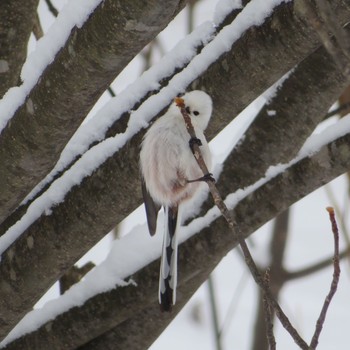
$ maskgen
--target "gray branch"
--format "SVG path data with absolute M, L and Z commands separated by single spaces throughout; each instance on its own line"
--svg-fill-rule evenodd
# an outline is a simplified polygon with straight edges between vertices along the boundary
M 128 320 L 135 320 L 135 314 L 139 318 L 143 309 L 150 308 L 153 303 L 157 303 L 156 298 L 159 265 L 157 261 L 145 267 L 132 277 L 138 286 L 121 287 L 95 296 L 88 301 L 82 306 L 73 308 L 32 333 L 24 336 L 10 344 L 5 348 L 18 350 L 33 348 L 38 350 L 46 348 L 48 343 L 53 349 L 72 349 L 76 346 L 96 337 L 101 330 L 110 327 L 110 331 L 101 337 L 101 342 L 105 341 L 105 337 L 113 337 L 112 331 L 119 335 L 117 326 Z M 350 169 L 350 135 L 346 135 L 324 147 L 310 158 L 304 158 L 286 171 L 274 178 L 241 201 L 232 212 L 242 233 L 246 238 L 257 229 L 301 198 Z M 238 244 L 237 237 L 231 234 L 224 219 L 220 216 L 210 226 L 191 238 L 179 247 L 179 281 L 178 296 L 179 304 L 174 305 L 175 313 L 180 309 L 207 278 L 224 256 Z M 159 309 L 152 307 L 152 316 L 146 311 L 147 317 L 153 318 L 164 317 L 159 315 Z M 153 324 L 144 319 L 144 327 L 152 328 Z M 114 340 L 118 345 L 118 349 L 124 349 L 120 343 L 124 339 Z M 164 322 L 170 321 L 173 315 L 165 316 Z M 93 349 L 104 349 L 98 346 L 95 339 Z M 154 337 L 160 335 L 158 331 Z M 126 337 L 124 333 L 120 338 Z
M 0 139 L 0 178 L 4 179 L 0 195 L 0 223 L 4 220 L 19 204 L 30 191 L 55 165 L 63 148 L 101 95 L 115 78 L 141 49 L 157 35 L 182 8 L 184 0 L 170 0 L 134 1 L 127 5 L 122 1 L 104 0 L 96 9 L 81 28 L 74 28 L 66 44 L 58 53 L 53 63 L 45 69 L 38 83 L 29 94 L 25 102 L 17 111 L 6 128 L 2 131 Z
M 42 216 L 3 254 L 0 272 L 2 277 L 0 285 L 0 321 L 2 337 L 28 312 L 36 300 L 84 253 L 141 203 L 141 195 L 139 190 L 138 165 L 139 146 L 143 133 L 139 132 L 130 143 L 109 159 L 96 171 L 68 193 L 64 202 L 53 208 L 51 216 Z M 213 95 L 215 103 L 215 114 L 208 134 L 212 137 L 220 130 L 248 103 L 294 66 L 312 53 L 319 43 L 317 35 L 294 16 L 292 2 L 280 6 L 269 20 L 259 28 L 252 28 L 234 45 L 233 49 L 211 66 L 207 72 L 194 83 L 192 87 L 203 88 Z M 325 150 L 322 154 L 325 158 L 323 163 L 318 164 L 316 155 L 313 159 L 300 162 L 299 167 L 287 177 L 280 179 L 281 184 L 271 181 L 276 192 L 265 194 L 258 190 L 251 199 L 247 199 L 234 211 L 242 230 L 249 234 L 292 202 L 348 169 L 348 159 L 343 159 L 341 152 L 338 158 L 334 158 L 334 164 L 325 156 Z M 214 236 L 205 234 L 196 241 L 203 256 L 208 259 L 203 266 L 188 263 L 188 273 L 198 272 L 198 278 L 190 282 L 190 295 L 198 286 L 200 280 L 204 281 L 208 273 L 220 260 L 226 250 L 235 246 L 235 242 L 222 240 L 226 245 L 221 247 Z M 225 183 L 232 190 L 235 186 L 235 177 L 240 177 L 240 172 L 247 168 L 253 170 L 257 155 L 270 153 L 268 148 L 253 154 L 247 152 L 237 168 L 234 152 L 228 160 L 220 183 Z M 334 79 L 333 85 L 328 82 L 319 95 L 326 102 L 322 102 L 323 116 L 326 106 L 332 102 L 339 85 L 344 84 L 344 80 L 339 78 L 339 73 L 331 65 L 329 71 L 324 72 Z M 341 24 L 350 20 L 350 15 L 346 8 L 345 1 L 335 1 L 335 11 Z M 305 111 L 305 115 L 317 114 L 320 110 L 314 107 L 321 102 L 306 90 L 304 98 L 313 97 L 308 101 L 309 109 Z M 183 259 L 188 259 L 195 246 L 187 242 L 180 250 Z M 213 232 L 225 232 L 225 226 L 214 223 L 212 228 Z M 213 253 L 206 251 L 207 239 L 213 246 Z M 151 271 L 154 275 L 151 283 L 156 283 L 158 267 Z M 156 288 L 148 285 L 140 289 L 140 293 L 144 293 L 149 288 Z M 332 146 L 331 152 L 339 150 L 338 144 Z M 187 284 L 181 287 L 184 292 L 189 288 Z M 296 151 L 291 142 L 291 155 Z M 144 303 L 138 307 L 134 311 L 146 307 Z M 318 74 L 314 74 L 314 78 L 324 79 Z M 185 277 L 187 272 L 181 270 L 180 274 Z M 253 176 L 261 176 L 262 169 Z M 312 177 L 304 179 L 304 172 Z M 328 85 L 335 91 L 327 91 Z M 267 168 L 271 162 L 265 159 Z M 263 216 L 257 219 L 257 211 Z M 101 329 L 97 332 L 103 333 L 107 329 Z M 346 147 L 343 154 L 348 156 Z M 322 169 L 322 164 L 327 165 L 326 169 Z M 82 339 L 82 344 L 90 339 Z M 187 247 L 191 247 L 192 251 L 187 251 Z M 282 128 L 279 132 L 286 132 Z
M 20 74 L 22 66 L 26 58 L 28 41 L 33 28 L 36 16 L 36 12 L 39 1 L 37 0 L 28 0 L 24 2 L 11 0 L 13 1 L 2 1 L 0 4 L 0 99 L 10 87 L 18 85 L 20 82 Z

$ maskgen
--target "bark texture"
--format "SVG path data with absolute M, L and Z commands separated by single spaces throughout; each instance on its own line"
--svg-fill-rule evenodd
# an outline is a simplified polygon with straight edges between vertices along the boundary
M 150 303 L 156 303 L 158 281 L 159 261 L 145 267 L 132 277 L 138 286 L 121 287 L 108 292 L 99 294 L 86 302 L 83 306 L 73 308 L 42 327 L 36 332 L 26 335 L 10 344 L 4 349 L 45 349 L 48 343 L 55 349 L 72 349 L 79 343 L 91 339 L 92 335 L 96 336 L 100 328 L 109 327 L 111 331 L 116 332 L 122 339 L 126 335 L 119 333 L 118 329 L 114 327 L 124 321 L 136 322 L 136 316 L 140 323 L 140 314 L 136 312 L 144 309 L 142 317 L 146 316 L 151 319 L 161 316 L 158 308 L 152 307 Z M 301 160 L 284 173 L 275 177 L 240 202 L 233 211 L 237 226 L 246 238 L 265 223 L 314 190 L 350 169 L 350 136 L 347 135 L 324 147 L 312 157 Z M 179 247 L 179 275 L 178 302 L 174 307 L 175 314 L 183 306 L 209 275 L 225 255 L 238 244 L 237 237 L 227 229 L 227 224 L 223 218 L 219 216 L 210 226 L 188 240 Z M 164 316 L 165 322 L 173 316 L 169 313 Z M 104 337 L 112 337 L 109 332 L 98 341 L 105 341 Z M 152 312 L 146 308 L 152 308 Z M 158 331 L 155 336 L 159 335 Z
M 291 158 L 348 82 L 321 48 L 315 51 L 319 45 L 317 34 L 294 14 L 294 1 L 281 5 L 265 23 L 248 31 L 234 44 L 232 49 L 216 61 L 191 87 L 208 91 L 214 98 L 215 113 L 208 131 L 209 139 L 231 121 L 239 111 L 295 65 L 299 64 L 267 108 L 275 110 L 282 123 L 271 121 L 265 107 L 247 135 L 249 143 L 243 142 L 230 156 L 226 162 L 219 184 L 222 193 L 232 192 L 236 188 L 255 181 L 263 175 L 268 166 Z M 2 256 L 0 268 L 0 336 L 4 337 L 42 294 L 93 245 L 141 203 L 141 192 L 139 188 L 138 163 L 139 145 L 144 132 L 140 132 L 126 145 L 70 191 L 63 202 L 54 207 L 50 215 L 39 217 Z M 105 32 L 99 34 L 98 29 L 118 26 L 115 16 L 122 15 L 124 26 L 130 29 L 125 21 L 127 8 L 120 3 L 106 0 L 81 30 L 74 30 L 66 47 L 60 52 L 55 61 L 45 72 L 42 80 L 29 96 L 35 112 L 35 120 L 27 127 L 19 122 L 31 111 L 22 106 L 11 124 L 0 137 L 0 176 L 13 176 L 0 195 L 1 216 L 5 217 L 29 189 L 49 170 L 67 139 L 63 134 L 66 128 L 74 128 L 75 123 L 101 93 L 113 71 L 116 75 L 121 59 L 115 51 L 118 43 Z M 7 349 L 46 349 L 49 343 L 53 349 L 74 349 L 80 346 L 102 349 L 112 339 L 126 348 L 130 341 L 120 329 L 152 319 L 157 320 L 148 324 L 148 339 L 135 336 L 135 344 L 148 345 L 174 316 L 166 315 L 160 327 L 158 308 L 154 307 L 156 300 L 159 268 L 157 262 L 146 267 L 133 276 L 139 287 L 131 285 L 98 295 L 86 302 L 83 306 L 74 308 L 38 330 L 8 345 Z M 273 179 L 246 198 L 235 208 L 234 215 L 241 231 L 247 236 L 296 201 L 349 169 L 350 165 L 349 135 L 325 147 L 312 157 L 298 162 L 288 172 Z M 180 281 L 176 314 L 228 251 L 237 245 L 236 238 L 228 233 L 225 222 L 220 217 L 212 225 L 180 247 Z M 59 63 L 66 62 L 73 71 L 80 71 L 74 54 L 70 57 L 69 43 L 73 45 L 87 71 L 81 72 L 83 81 L 89 79 L 89 84 L 74 81 Z M 153 1 L 139 5 L 145 12 L 137 12 L 139 23 L 151 18 L 158 23 L 164 16 Z M 340 24 L 350 21 L 349 1 L 334 0 L 333 5 Z M 178 10 L 179 3 L 161 2 L 169 16 L 164 23 Z M 64 79 L 71 79 L 70 101 L 59 98 L 61 90 L 70 89 Z M 106 38 L 111 45 L 98 50 L 99 39 Z M 42 97 L 44 82 L 55 82 Z M 133 35 L 141 41 L 137 43 L 142 47 L 145 37 L 136 31 Z M 18 137 L 18 145 L 11 149 L 11 135 Z M 124 50 L 133 51 L 127 44 L 131 34 L 127 31 Z M 87 49 L 83 44 L 90 45 L 91 61 L 87 55 Z M 11 194 L 15 199 L 9 204 L 5 198 Z M 53 106 L 47 106 L 47 96 L 51 97 Z M 155 34 L 156 30 L 150 34 L 147 30 L 147 41 Z M 10 156 L 19 161 L 10 165 Z M 29 156 L 28 149 L 37 150 Z M 40 128 L 38 141 L 34 137 Z M 44 111 L 48 121 L 43 121 Z M 79 100 L 79 107 L 74 92 Z
M 0 196 L 0 223 L 4 220 L 19 204 L 35 185 L 53 168 L 63 148 L 101 95 L 115 78 L 137 53 L 159 33 L 179 11 L 183 5 L 183 1 L 177 0 L 158 1 L 154 0 L 145 2 L 140 0 L 134 1 L 127 6 L 121 1 L 104 0 L 80 29 L 74 27 L 66 44 L 58 53 L 53 63 L 48 66 L 43 73 L 40 80 L 30 93 L 25 102 L 17 111 L 1 134 L 0 141 L 0 178 L 5 179 Z
M 10 87 L 18 85 L 20 82 L 20 72 L 23 64 L 26 58 L 28 41 L 33 28 L 34 23 L 36 16 L 36 11 L 39 0 L 28 0 L 24 2 L 22 1 L 10 0 L 8 1 L 2 1 L 0 5 L 0 99 Z

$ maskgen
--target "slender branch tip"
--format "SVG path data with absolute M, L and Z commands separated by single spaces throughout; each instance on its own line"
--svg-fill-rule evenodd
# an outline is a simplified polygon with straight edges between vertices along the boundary
M 326 207 L 326 209 L 330 215 L 334 215 L 334 208 L 330 206 L 328 207 Z

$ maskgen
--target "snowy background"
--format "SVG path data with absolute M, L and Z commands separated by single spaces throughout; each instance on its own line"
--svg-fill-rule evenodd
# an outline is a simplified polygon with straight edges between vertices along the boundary
M 32 312 L 16 328 L 6 341 L 35 328 L 47 320 L 96 293 L 113 287 L 116 282 L 116 275 L 120 279 L 119 284 L 124 285 L 122 279 L 144 264 L 145 259 L 151 261 L 159 256 L 162 238 L 160 234 L 151 239 L 147 233 L 142 206 L 122 222 L 119 234 L 123 239 L 113 243 L 114 238 L 112 233 L 107 236 L 77 264 L 81 265 L 88 261 L 93 261 L 100 265 L 86 277 L 84 281 L 58 299 L 58 285 L 53 286 Z M 348 193 L 348 179 L 344 176 L 330 183 L 326 189 L 319 189 L 292 207 L 287 248 L 285 259 L 285 266 L 292 271 L 302 268 L 331 255 L 333 251 L 333 242 L 331 228 L 325 208 L 335 204 L 343 213 L 347 225 Z M 213 274 L 213 279 L 218 306 L 219 320 L 222 330 L 222 348 L 243 350 L 250 349 L 257 305 L 257 288 L 237 251 L 232 251 L 222 261 Z M 161 336 L 152 346 L 151 350 L 166 349 L 215 349 L 214 333 L 209 304 L 208 286 L 206 282 L 197 292 L 188 304 Z M 285 286 L 281 295 L 281 304 L 295 327 L 307 341 L 311 338 L 324 298 L 328 292 L 332 275 L 332 268 L 327 268 L 318 273 L 303 279 L 293 281 Z M 350 319 L 349 305 L 350 281 L 349 260 L 345 258 L 342 262 L 342 273 L 338 290 L 330 307 L 318 349 L 348 349 L 347 329 Z M 211 142 L 211 147 L 215 160 L 220 163 L 243 134 L 246 128 L 269 96 L 270 91 L 256 100 L 218 137 Z M 187 34 L 188 11 L 184 11 L 159 35 L 160 50 L 156 50 L 152 58 L 153 64 L 161 59 L 161 51 L 168 52 Z M 262 266 L 269 264 L 267 248 L 270 239 L 272 224 L 268 223 L 254 234 L 251 240 L 254 244 L 252 248 L 253 255 Z M 144 59 L 140 56 L 135 58 L 111 86 L 117 94 L 122 93 L 143 71 Z M 194 14 L 194 27 L 204 24 L 203 28 L 209 28 L 215 12 L 218 1 L 210 0 L 198 1 Z M 56 20 L 48 11 L 45 2 L 40 0 L 39 11 L 44 33 L 57 31 L 56 38 L 64 43 L 64 36 L 60 31 L 56 21 L 56 29 L 52 30 Z M 320 126 L 315 132 L 322 136 L 313 138 L 305 149 L 306 153 L 315 148 L 317 144 L 339 134 L 339 128 L 334 130 L 328 129 L 338 121 L 334 118 L 325 125 Z M 287 350 L 297 348 L 291 337 L 276 323 L 275 327 L 277 348 Z M 106 91 L 87 118 L 92 124 L 95 116 L 106 114 L 111 107 L 105 107 L 112 99 Z M 37 72 L 31 70 L 32 65 L 28 64 L 24 73 L 28 86 L 36 80 L 35 75 L 40 73 L 40 67 Z M 0 241 L 1 251 L 4 251 L 21 229 L 14 229 L 12 234 Z M 282 1 L 265 1 L 263 6 L 258 6 L 259 1 L 255 1 L 256 11 L 265 9 Z M 122 250 L 125 256 L 125 265 L 114 264 L 114 256 L 120 256 Z M 54 3 L 58 10 L 64 10 L 69 1 L 57 0 Z M 52 198 L 57 202 L 62 194 L 59 187 L 52 190 Z M 31 38 L 29 52 L 34 53 L 39 49 L 35 39 Z M 79 143 L 89 130 L 88 123 L 80 130 Z M 32 220 L 38 209 L 48 205 L 46 201 L 33 209 Z M 134 261 L 141 254 L 137 251 L 147 251 L 142 261 Z M 100 1 L 87 1 L 85 5 L 93 7 Z M 341 130 L 345 130 L 349 123 L 345 117 Z M 230 133 L 230 146 L 226 142 L 225 133 Z M 237 3 L 235 1 L 222 1 L 220 5 Z M 330 191 L 338 203 L 333 203 L 329 195 Z M 182 239 L 191 234 L 185 230 Z M 61 20 L 64 24 L 68 19 L 62 15 Z M 259 19 L 250 17 L 250 24 Z M 341 247 L 345 246 L 341 234 Z M 96 277 L 102 282 L 96 284 Z M 101 290 L 96 289 L 97 284 L 101 286 Z M 71 156 L 70 150 L 65 156 Z M 81 21 L 85 20 L 82 14 Z M 325 137 L 324 130 L 328 131 Z M 130 249 L 125 251 L 126 246 Z

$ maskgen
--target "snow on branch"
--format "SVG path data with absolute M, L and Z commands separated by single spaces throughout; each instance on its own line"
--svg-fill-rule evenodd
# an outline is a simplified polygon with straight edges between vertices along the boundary
M 9 120 L 13 116 L 15 112 L 24 102 L 29 93 L 37 83 L 47 66 L 52 62 L 59 51 L 65 44 L 73 28 L 76 27 L 80 28 L 102 0 L 72 0 L 65 5 L 54 23 L 46 34 L 37 43 L 36 48 L 28 57 L 22 68 L 21 76 L 22 84 L 17 87 L 10 88 L 3 98 L 0 101 L 0 133 L 6 125 Z
M 261 25 L 272 12 L 275 7 L 284 2 L 289 2 L 284 0 L 269 0 L 262 7 L 258 0 L 254 0 L 240 12 L 232 23 L 223 28 L 219 26 L 230 13 L 240 7 L 237 3 L 225 5 L 225 10 L 215 19 L 221 23 L 206 22 L 198 27 L 158 62 L 156 66 L 152 67 L 116 97 L 109 102 L 86 124 L 80 127 L 65 148 L 56 166 L 50 173 L 29 195 L 25 201 L 34 197 L 43 187 L 52 182 L 56 175 L 71 165 L 79 156 L 88 151 L 91 145 L 104 139 L 109 129 L 126 113 L 131 115 L 126 132 L 128 136 L 127 140 L 132 138 L 142 127 L 146 127 L 153 117 L 159 113 L 180 93 L 184 92 L 189 85 L 223 54 L 232 48 L 233 44 L 251 27 Z M 96 162 L 95 169 L 99 166 L 100 162 Z M 115 148 L 116 152 L 122 145 Z M 222 8 L 220 2 L 217 7 Z M 167 86 L 163 87 L 166 80 Z M 200 48 L 201 52 L 196 54 Z
M 7 180 L 3 183 L 0 200 L 3 204 L 0 208 L 0 222 L 16 209 L 25 197 L 47 174 L 55 165 L 64 147 L 85 118 L 101 94 L 141 49 L 157 35 L 181 9 L 180 1 L 167 1 L 153 0 L 153 2 L 133 1 L 132 5 L 125 8 L 126 12 L 120 11 L 112 0 L 106 0 L 102 3 L 95 0 L 83 1 L 79 0 L 68 2 L 72 7 L 69 12 L 63 11 L 56 21 L 61 24 L 55 32 L 59 37 L 49 35 L 43 37 L 41 43 L 49 41 L 49 45 L 38 45 L 44 49 L 48 48 L 48 52 L 38 50 L 38 54 L 33 55 L 39 61 L 37 69 L 31 65 L 24 69 L 22 76 L 27 83 L 15 88 L 4 96 L 0 110 L 5 114 L 0 119 L 4 127 L 0 139 L 0 175 Z M 80 14 L 72 30 L 69 30 L 69 20 L 75 13 Z M 147 30 L 136 30 L 133 25 L 141 19 Z M 69 31 L 69 38 L 67 42 L 62 39 L 64 35 L 66 27 Z M 6 122 L 15 110 L 10 127 Z M 78 3 L 87 12 L 78 11 Z M 59 19 L 67 20 L 67 26 L 61 23 Z M 33 68 L 34 75 L 27 78 L 31 73 Z M 54 53 L 57 44 L 58 54 Z M 24 175 L 27 181 L 21 181 Z M 97 5 L 92 13 L 93 5 Z M 103 26 L 100 25 L 103 18 Z
M 71 160 L 77 156 L 76 149 L 80 153 L 87 149 L 91 143 L 102 138 L 107 129 L 115 120 L 115 116 L 119 116 L 134 105 L 140 98 L 152 88 L 159 88 L 159 80 L 171 73 L 179 62 L 186 62 L 188 57 L 193 58 L 187 66 L 170 80 L 169 84 L 156 95 L 149 97 L 136 111 L 132 112 L 128 126 L 125 132 L 102 141 L 84 153 L 78 161 L 60 177 L 52 183 L 49 189 L 29 206 L 25 215 L 18 220 L 0 240 L 0 252 L 4 252 L 26 229 L 42 215 L 48 215 L 54 206 L 64 201 L 65 196 L 75 186 L 80 184 L 84 178 L 90 175 L 103 163 L 117 152 L 158 113 L 180 92 L 184 91 L 186 87 L 222 54 L 231 48 L 233 44 L 242 34 L 246 30 L 252 26 L 260 24 L 269 16 L 275 7 L 284 1 L 269 1 L 260 15 L 254 11 L 260 8 L 259 1 L 255 0 L 251 2 L 249 7 L 239 14 L 236 19 L 231 25 L 227 26 L 194 58 L 193 55 L 197 46 L 210 40 L 213 24 L 206 23 L 176 47 L 174 51 L 164 58 L 160 65 L 147 72 L 123 93 L 114 99 L 102 109 L 94 120 L 81 130 L 73 140 L 64 153 L 55 170 L 48 177 L 49 183 L 55 177 L 55 173 L 62 170 Z M 186 53 L 179 56 L 178 51 Z M 136 96 L 136 100 L 132 96 Z
M 90 152 L 92 167 L 82 168 L 77 167 L 74 172 L 70 173 L 74 179 L 84 178 L 84 182 L 78 186 L 72 186 L 67 195 L 69 199 L 65 205 L 50 206 L 56 204 L 55 200 L 62 200 L 52 191 L 53 201 L 49 198 L 50 205 L 46 207 L 48 215 L 52 209 L 52 216 L 43 216 L 27 228 L 25 237 L 21 238 L 12 248 L 20 247 L 22 241 L 25 246 L 25 239 L 35 233 L 34 237 L 46 237 L 52 233 L 53 242 L 56 238 L 56 232 L 52 232 L 53 223 L 60 223 L 60 228 L 65 234 L 63 238 L 69 247 L 80 245 L 93 244 L 92 242 L 109 229 L 135 207 L 139 200 L 134 190 L 137 186 L 137 172 L 136 157 L 141 135 L 138 135 L 128 146 L 120 150 L 119 154 L 114 154 L 98 170 L 94 172 L 94 151 Z M 130 134 L 123 135 L 107 140 L 99 145 L 102 154 L 98 155 L 98 163 L 104 157 L 109 147 L 115 150 L 130 139 Z M 98 192 L 98 212 L 96 216 L 96 202 L 91 209 L 91 204 L 84 200 L 84 195 L 90 195 Z M 62 254 L 59 254 L 61 246 L 52 248 L 50 245 L 44 252 L 48 250 L 50 254 L 57 254 L 58 264 L 62 263 Z M 129 123 L 130 133 L 134 127 L 139 129 L 145 126 L 145 122 L 138 123 L 132 118 Z M 46 265 L 52 269 L 51 261 L 43 260 L 37 260 L 40 272 Z M 281 72 L 287 68 L 282 65 L 277 65 L 272 76 L 282 76 Z M 127 200 L 128 194 L 125 189 L 125 180 L 132 184 L 133 192 Z M 72 253 L 65 257 L 64 265 L 73 261 L 76 250 Z M 73 236 L 84 232 L 84 242 L 75 240 Z M 8 250 L 3 255 L 4 265 L 9 258 L 12 252 Z M 334 169 L 332 174 L 337 173 L 344 168 L 345 161 L 341 166 Z M 215 90 L 219 83 L 211 79 L 211 87 Z M 30 253 L 30 259 L 37 254 L 37 246 Z M 232 116 L 223 114 L 224 123 Z M 220 113 L 225 106 L 223 102 L 218 107 Z M 309 45 L 305 52 L 310 53 L 313 45 Z M 212 217 L 218 212 L 211 211 L 208 215 Z M 205 224 L 205 221 L 199 221 L 196 233 L 200 225 Z M 147 106 L 154 112 L 154 107 L 151 103 Z M 84 177 L 88 172 L 93 172 L 91 177 Z M 232 110 L 232 104 L 226 103 L 227 107 Z M 256 93 L 260 90 L 253 89 L 250 93 Z M 328 169 L 329 173 L 328 180 L 334 175 L 330 175 L 331 169 Z M 243 196 L 243 193 L 238 191 L 237 196 Z M 41 212 L 45 214 L 45 208 L 40 208 Z M 298 59 L 293 55 L 294 60 L 301 59 L 300 55 Z M 144 111 L 147 111 L 146 104 L 144 104 Z M 160 100 L 153 100 L 154 104 Z M 55 189 L 61 191 L 60 186 Z M 89 160 L 87 155 L 84 161 Z M 231 198 L 233 203 L 238 202 Z M 121 188 L 120 182 L 122 183 L 124 188 Z M 324 178 L 317 183 L 323 182 Z M 82 219 L 82 212 L 85 214 Z M 4 244 L 11 244 L 11 241 Z M 279 170 L 275 168 L 275 173 Z M 22 270 L 17 272 L 21 274 Z M 286 65 L 289 70 L 290 66 Z
M 277 215 L 277 210 L 283 210 L 305 195 L 306 188 L 311 191 L 341 174 L 350 167 L 349 158 L 344 159 L 345 147 L 350 154 L 349 135 L 345 136 L 335 140 L 329 144 L 325 143 L 319 151 L 315 150 L 312 155 L 302 154 L 288 164 L 274 167 L 267 172 L 266 177 L 244 190 L 240 190 L 228 196 L 225 201 L 231 211 L 235 212 L 235 208 L 240 210 L 240 219 L 237 223 L 242 229 L 242 235 L 246 236 L 254 232 L 257 227 L 262 225 L 273 217 Z M 142 274 L 142 269 L 160 256 L 161 250 L 161 236 L 150 239 L 145 233 L 145 227 L 138 227 L 124 238 L 115 241 L 110 254 L 105 261 L 87 275 L 85 280 L 77 284 L 62 296 L 40 309 L 32 311 L 14 329 L 2 344 L 3 346 L 27 333 L 34 332 L 50 320 L 54 320 L 57 316 L 65 313 L 69 314 L 69 310 L 79 304 L 84 309 L 84 303 L 91 298 L 121 285 L 125 285 L 124 279 L 138 271 Z M 209 257 L 215 258 L 213 251 L 223 256 L 237 244 L 232 235 L 228 235 L 224 227 L 218 228 L 220 213 L 217 208 L 213 207 L 203 217 L 195 219 L 187 226 L 183 227 L 179 234 L 179 243 L 190 246 L 189 251 L 193 252 L 196 244 L 191 238 L 202 239 L 200 234 L 212 234 L 216 235 L 215 242 L 220 242 L 220 247 L 210 246 L 211 253 L 204 251 L 198 251 L 191 259 L 200 259 L 204 257 L 209 265 Z M 289 187 L 291 194 L 284 190 L 287 200 L 283 196 L 274 194 L 274 192 L 281 193 L 280 187 L 289 182 L 295 177 L 295 173 L 300 173 L 300 166 L 303 170 L 303 182 L 298 189 Z M 245 216 L 244 211 L 250 209 L 253 198 L 258 202 L 262 197 L 265 202 L 272 202 L 272 206 L 259 206 L 269 211 L 260 210 Z M 327 162 L 332 162 L 333 155 L 329 155 L 326 161 L 323 148 L 332 149 L 335 157 L 343 157 L 339 165 L 334 168 L 328 167 Z M 185 257 L 186 265 L 194 264 L 201 267 L 201 263 L 194 261 L 189 264 L 189 258 Z M 322 171 L 314 167 L 315 163 L 323 166 L 328 171 Z M 158 276 L 155 271 L 153 284 L 155 289 L 158 282 Z M 253 226 L 246 223 L 248 216 L 250 221 L 257 220 Z M 182 246 L 180 253 L 186 254 L 186 249 Z M 215 266 L 210 265 L 208 275 Z M 189 278 L 181 271 L 182 278 Z M 81 327 L 86 327 L 86 319 L 85 319 Z M 155 264 L 153 269 L 157 270 L 159 265 Z M 205 245 L 200 245 L 201 249 L 206 249 Z M 190 277 L 194 273 L 188 271 Z M 198 281 L 198 285 L 204 281 Z M 95 323 L 96 319 L 90 321 Z M 314 143 L 319 146 L 318 142 Z

